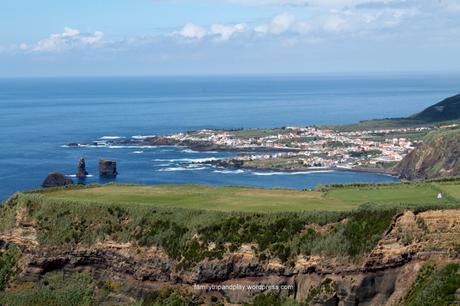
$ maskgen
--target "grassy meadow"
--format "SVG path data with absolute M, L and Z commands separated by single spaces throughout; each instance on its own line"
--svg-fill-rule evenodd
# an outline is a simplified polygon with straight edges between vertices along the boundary
M 56 200 L 82 201 L 89 202 L 151 205 L 157 207 L 214 210 L 228 212 L 232 211 L 261 213 L 266 212 L 325 211 L 344 211 L 353 209 L 364 203 L 370 203 L 390 205 L 413 204 L 440 204 L 460 202 L 460 184 L 453 182 L 433 182 L 429 183 L 397 184 L 350 186 L 326 188 L 315 191 L 307 191 L 280 189 L 266 189 L 243 187 L 225 187 L 194 185 L 166 185 L 150 186 L 128 185 L 116 185 L 94 186 L 86 188 L 76 188 L 49 190 L 41 192 L 44 196 Z M 439 192 L 443 192 L 443 199 L 436 199 Z

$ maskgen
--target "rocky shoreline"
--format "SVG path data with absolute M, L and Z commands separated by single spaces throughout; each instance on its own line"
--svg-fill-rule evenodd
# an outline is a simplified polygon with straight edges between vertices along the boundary
M 222 159 L 220 160 L 213 160 L 202 162 L 198 162 L 193 164 L 203 164 L 210 165 L 226 169 L 237 170 L 248 170 L 255 171 L 272 172 L 274 171 L 290 173 L 301 172 L 310 172 L 333 171 L 352 172 L 371 173 L 376 174 L 389 175 L 397 177 L 399 174 L 391 169 L 375 168 L 353 167 L 355 168 L 335 167 L 309 167 L 287 168 L 281 168 L 259 167 L 249 166 L 245 165 L 238 160 L 232 159 Z
M 152 136 L 152 137 L 121 139 L 115 139 L 106 141 L 102 144 L 98 142 L 88 144 L 70 143 L 65 146 L 69 147 L 108 146 L 157 146 L 174 147 L 188 149 L 198 152 L 207 152 L 211 151 L 222 152 L 261 153 L 277 153 L 281 152 L 292 153 L 300 152 L 300 149 L 290 148 L 281 148 L 254 146 L 255 147 L 242 147 L 217 145 L 211 142 L 205 141 L 182 141 L 163 136 Z M 279 168 L 259 167 L 247 166 L 235 159 L 232 158 L 228 159 L 223 159 L 201 162 L 191 164 L 206 164 L 232 170 L 237 170 L 242 169 L 247 170 L 260 171 L 301 172 L 306 171 L 310 172 L 319 171 L 334 171 L 357 172 L 370 173 L 397 176 L 399 175 L 391 169 L 359 167 L 348 168 L 342 167 L 309 167 L 287 168 L 283 167 Z
M 223 145 L 217 145 L 208 141 L 200 141 L 178 140 L 163 136 L 151 136 L 153 137 L 122 139 L 107 140 L 102 143 L 97 141 L 89 143 L 69 143 L 64 146 L 67 147 L 73 148 L 84 147 L 89 147 L 121 146 L 138 146 L 140 147 L 145 146 L 149 147 L 158 146 L 173 147 L 184 148 L 199 152 L 211 151 L 224 152 L 299 152 L 301 149 L 289 148 L 278 148 L 258 146 L 246 147 L 239 147 Z

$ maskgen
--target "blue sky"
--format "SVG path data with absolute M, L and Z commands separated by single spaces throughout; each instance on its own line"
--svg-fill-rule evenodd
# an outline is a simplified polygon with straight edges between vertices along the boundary
M 94 0 L 67 1 L 47 0 L 37 1 L 16 0 L 0 2 L 0 76 L 116 75 L 230 74 L 297 73 L 343 73 L 413 71 L 460 71 L 460 0 L 215 0 L 211 1 L 189 0 Z

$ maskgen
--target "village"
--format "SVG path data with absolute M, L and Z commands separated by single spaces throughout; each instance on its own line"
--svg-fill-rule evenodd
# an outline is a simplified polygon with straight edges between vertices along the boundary
M 293 126 L 280 129 L 273 129 L 257 131 L 245 130 L 213 130 L 205 129 L 190 133 L 178 133 L 167 137 L 179 142 L 208 142 L 218 147 L 233 149 L 244 152 L 227 161 L 227 165 L 250 168 L 257 168 L 287 170 L 332 168 L 353 169 L 359 168 L 366 169 L 388 169 L 404 158 L 433 127 L 406 127 L 386 129 L 355 131 L 340 131 L 315 127 L 298 127 Z

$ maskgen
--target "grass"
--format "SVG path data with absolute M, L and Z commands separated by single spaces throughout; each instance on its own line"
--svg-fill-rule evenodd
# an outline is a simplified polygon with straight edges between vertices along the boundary
M 64 274 L 64 272 L 51 272 L 44 275 L 39 282 L 26 282 L 10 291 L 0 292 L 0 305 L 19 306 L 23 305 L 34 306 L 40 306 L 44 305 L 51 306 L 58 306 L 62 305 L 75 306 L 93 305 L 92 301 L 93 297 L 93 290 L 90 286 L 91 282 L 91 276 L 86 273 L 80 273 Z
M 441 191 L 449 195 L 459 201 L 460 201 L 460 188 L 459 184 L 451 184 L 446 183 L 442 184 L 439 184 L 438 187 Z
M 339 199 L 325 198 L 323 192 L 276 189 L 262 189 L 242 187 L 222 187 L 187 185 L 132 186 L 107 185 L 99 187 L 67 190 L 63 189 L 44 193 L 45 196 L 53 199 L 91 201 L 102 203 L 133 203 L 151 205 L 158 207 L 169 207 L 212 210 L 227 211 L 257 212 L 296 211 L 322 210 L 329 211 L 347 210 L 358 206 L 353 203 L 345 203 Z
M 333 189 L 327 192 L 327 198 L 334 198 L 349 204 L 356 204 L 369 202 L 383 204 L 399 204 L 436 203 L 447 203 L 451 201 L 449 198 L 437 199 L 437 194 L 440 192 L 431 184 L 412 184 L 410 185 L 396 184 L 379 187 L 377 186 L 369 187 L 341 188 Z M 460 189 L 459 185 L 455 186 Z
M 232 211 L 249 212 L 263 212 L 326 211 L 344 211 L 356 208 L 361 204 L 369 202 L 383 204 L 441 204 L 454 202 L 460 199 L 460 183 L 421 183 L 414 184 L 365 185 L 361 187 L 354 186 L 339 188 L 332 188 L 325 191 L 305 191 L 281 189 L 263 189 L 243 187 L 224 187 L 189 185 L 161 185 L 155 186 L 113 185 L 97 186 L 89 188 L 80 188 L 60 189 L 42 192 L 44 196 L 57 200 L 82 201 L 102 203 L 137 204 L 165 207 L 212 210 L 228 212 Z M 442 199 L 436 199 L 440 189 L 447 195 Z

